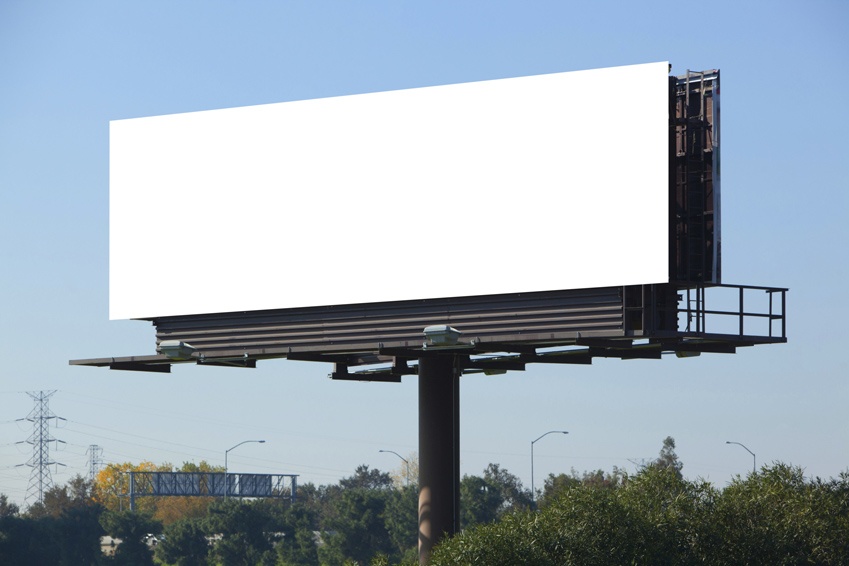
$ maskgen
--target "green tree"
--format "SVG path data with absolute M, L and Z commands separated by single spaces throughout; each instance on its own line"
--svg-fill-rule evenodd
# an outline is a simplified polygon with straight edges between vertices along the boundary
M 213 553 L 220 563 L 226 566 L 242 565 L 252 566 L 274 562 L 272 533 L 276 532 L 272 514 L 264 501 L 242 502 L 232 498 L 216 501 L 210 506 L 206 529 L 209 534 L 222 536 L 214 546 Z
M 653 469 L 646 470 L 644 483 L 631 483 L 606 489 L 576 481 L 566 483 L 554 499 L 538 512 L 523 511 L 505 514 L 499 521 L 467 530 L 438 546 L 432 557 L 433 566 L 448 564 L 526 564 L 530 565 L 579 564 L 588 566 L 614 564 L 666 564 L 671 563 L 662 542 L 656 544 L 653 535 L 653 523 L 641 509 L 648 497 L 665 492 L 662 487 L 674 475 L 665 470 Z M 633 485 L 634 492 L 626 495 Z
M 723 491 L 717 502 L 713 520 L 717 528 L 716 537 L 723 544 L 717 544 L 714 551 L 716 565 L 725 561 L 755 564 L 849 564 L 849 475 L 846 471 L 837 479 L 826 481 L 818 479 L 806 481 L 802 468 L 777 463 L 743 479 L 738 476 Z
M 343 489 L 339 496 L 332 503 L 335 512 L 327 522 L 324 538 L 326 544 L 319 548 L 319 557 L 323 563 L 334 564 L 350 560 L 360 563 L 368 563 L 377 553 L 394 554 L 394 550 L 384 519 L 384 513 L 389 496 L 388 491 L 362 488 Z
M 391 476 L 378 470 L 370 470 L 368 466 L 362 465 L 357 468 L 353 476 L 340 480 L 338 488 L 326 491 L 327 500 L 323 508 L 322 525 L 322 539 L 324 544 L 318 549 L 320 561 L 326 564 L 342 564 L 347 560 L 363 563 L 367 563 L 378 554 L 397 557 L 397 552 L 393 545 L 385 520 L 385 512 L 393 484 Z
M 542 507 L 554 500 L 567 490 L 574 487 L 581 485 L 581 481 L 574 469 L 569 474 L 561 473 L 556 475 L 550 473 L 545 480 L 542 493 L 537 499 L 536 503 L 537 507 Z
M 171 524 L 164 529 L 163 540 L 156 546 L 155 557 L 165 563 L 180 566 L 205 566 L 208 562 L 209 546 L 204 528 L 200 521 L 193 519 L 184 519 Z
M 460 489 L 461 523 L 464 529 L 479 524 L 489 523 L 509 513 L 531 508 L 532 503 L 530 490 L 524 489 L 518 477 L 501 468 L 498 464 L 490 463 L 484 471 L 483 477 L 466 475 L 461 480 Z
M 493 522 L 499 517 L 499 511 L 502 507 L 503 497 L 499 490 L 482 477 L 469 475 L 464 475 L 460 484 L 460 502 L 461 524 L 464 529 L 475 525 Z
M 71 566 L 97 564 L 101 557 L 100 538 L 105 532 L 100 523 L 100 518 L 103 512 L 102 506 L 93 502 L 86 505 L 74 505 L 64 510 L 58 520 L 54 521 L 57 536 L 55 540 L 59 546 L 59 560 L 57 564 Z
M 60 562 L 58 545 L 53 537 L 57 534 L 53 524 L 55 520 L 49 517 L 37 519 L 27 516 L 14 515 L 0 518 L 0 564 L 56 564 Z
M 16 505 L 9 504 L 5 496 L 0 497 L 0 564 L 48 564 L 60 566 L 71 566 L 97 563 L 101 556 L 99 541 L 103 531 L 99 523 L 102 507 L 94 502 L 91 496 L 91 484 L 78 475 L 63 486 L 54 486 L 45 493 L 44 502 L 31 507 L 25 515 L 21 516 Z
M 638 518 L 639 530 L 631 530 L 631 539 L 635 542 L 634 551 L 638 560 L 646 563 L 685 564 L 701 562 L 704 556 L 706 545 L 710 538 L 711 516 L 717 492 L 710 484 L 701 480 L 687 481 L 681 477 L 680 470 L 673 467 L 649 466 L 626 483 L 622 489 L 616 490 L 617 496 L 631 517 Z
M 315 566 L 319 564 L 314 531 L 316 531 L 317 517 L 312 507 L 304 504 L 299 501 L 290 505 L 282 501 L 278 501 L 271 507 L 275 516 L 274 522 L 277 532 L 283 535 L 277 542 L 275 550 L 279 562 L 288 566 Z
M 683 467 L 683 463 L 679 459 L 675 451 L 675 441 L 673 437 L 669 436 L 664 439 L 662 449 L 660 450 L 659 457 L 650 465 L 657 467 L 672 470 L 680 479 L 682 476 L 681 471 Z
M 613 489 L 623 486 L 628 479 L 628 475 L 624 470 L 614 467 L 612 472 L 608 473 L 601 470 L 585 471 L 580 475 L 573 468 L 569 474 L 549 474 L 545 481 L 543 492 L 536 504 L 541 507 L 556 499 L 563 491 L 578 486 L 594 488 Z
M 128 566 L 140 566 L 153 564 L 152 552 L 146 543 L 146 537 L 150 534 L 156 535 L 162 532 L 162 524 L 150 516 L 140 512 L 122 511 L 124 512 L 106 511 L 100 516 L 100 522 L 106 533 L 114 538 L 121 539 L 121 543 L 117 546 L 115 557 L 120 564 Z
M 364 489 L 387 490 L 393 487 L 393 481 L 389 473 L 382 472 L 377 469 L 370 470 L 368 465 L 361 465 L 357 467 L 353 476 L 340 480 L 339 484 L 342 489 Z
M 498 512 L 500 516 L 506 513 L 530 509 L 532 502 L 530 490 L 523 487 L 521 482 L 518 477 L 501 468 L 498 464 L 490 463 L 484 471 L 483 477 L 487 484 L 495 489 L 501 495 L 501 504 Z
M 418 485 L 406 485 L 391 491 L 387 500 L 384 517 L 387 530 L 398 556 L 405 561 L 418 561 Z
M 596 485 L 571 482 L 537 513 L 509 513 L 497 522 L 468 529 L 439 545 L 432 554 L 432 566 L 455 564 L 485 564 L 584 565 L 621 564 L 718 565 L 737 564 L 768 565 L 825 564 L 849 564 L 849 472 L 832 481 L 806 480 L 800 468 L 776 463 L 744 479 L 737 478 L 721 492 L 703 480 L 689 481 L 680 477 L 675 466 L 649 466 L 623 483 L 602 488 Z
M 33 523 L 34 532 L 40 532 L 45 540 L 49 540 L 48 544 L 41 543 L 53 557 L 50 562 L 54 564 L 68 565 L 93 563 L 99 558 L 100 550 L 99 539 L 104 532 L 99 521 L 103 508 L 92 498 L 92 483 L 78 474 L 66 484 L 53 486 L 44 493 L 43 501 L 31 506 L 26 515 Z
M 50 516 L 56 518 L 60 517 L 65 511 L 74 508 L 79 508 L 96 504 L 93 495 L 93 484 L 78 474 L 65 485 L 55 485 L 43 493 L 43 503 L 31 507 L 28 514 L 33 517 Z
M 0 519 L 7 517 L 11 517 L 19 515 L 20 509 L 18 505 L 9 501 L 7 495 L 0 493 Z

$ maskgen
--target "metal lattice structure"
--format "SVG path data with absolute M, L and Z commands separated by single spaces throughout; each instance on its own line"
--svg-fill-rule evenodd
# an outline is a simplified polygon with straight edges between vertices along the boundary
M 56 391 L 26 392 L 35 401 L 35 406 L 25 419 L 21 419 L 32 423 L 32 432 L 26 443 L 33 447 L 33 453 L 29 461 L 22 465 L 29 466 L 32 470 L 24 501 L 27 506 L 36 503 L 43 503 L 44 493 L 52 487 L 53 483 L 50 466 L 63 464 L 51 460 L 49 453 L 50 444 L 54 442 L 62 442 L 52 437 L 49 430 L 51 422 L 59 418 L 49 410 L 49 399 Z
M 670 99 L 670 237 L 672 244 L 670 268 L 670 280 L 684 283 L 715 284 L 721 283 L 721 245 L 720 168 L 719 149 L 720 135 L 719 70 L 688 72 L 685 76 L 670 79 L 671 94 Z
M 103 451 L 102 448 L 97 445 L 90 445 L 86 453 L 89 458 L 88 469 L 89 467 L 88 478 L 90 482 L 94 483 L 98 472 L 103 463 L 102 455 Z
M 210 472 L 146 472 L 130 471 L 129 491 L 130 507 L 134 509 L 135 498 L 147 496 L 166 497 L 239 497 L 262 498 L 282 498 L 294 503 L 296 496 L 298 475 L 288 474 L 257 474 Z

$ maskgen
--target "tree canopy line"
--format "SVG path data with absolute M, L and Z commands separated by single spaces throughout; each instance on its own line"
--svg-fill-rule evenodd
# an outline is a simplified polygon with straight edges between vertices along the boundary
M 431 561 L 434 566 L 477 564 L 494 565 L 697 564 L 849 564 L 849 471 L 834 479 L 804 478 L 803 469 L 776 462 L 720 488 L 702 480 L 685 480 L 672 437 L 665 439 L 658 458 L 632 475 L 620 469 L 550 474 L 535 499 L 515 475 L 492 463 L 479 475 L 464 475 L 460 488 L 462 532 L 436 546 Z M 42 501 L 23 512 L 0 493 L 0 564 L 89 565 L 362 565 L 417 564 L 417 484 L 364 465 L 335 485 L 300 485 L 295 503 L 282 499 L 241 500 L 206 497 L 139 497 L 135 513 L 128 511 L 123 489 L 127 471 L 224 471 L 206 464 L 185 463 L 180 469 L 147 463 L 108 465 L 92 483 L 79 476 L 46 492 Z M 103 551 L 100 538 L 106 534 L 119 542 Z

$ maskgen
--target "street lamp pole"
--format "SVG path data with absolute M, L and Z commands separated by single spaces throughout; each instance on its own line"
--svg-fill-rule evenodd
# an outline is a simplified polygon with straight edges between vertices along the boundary
M 406 485 L 409 486 L 409 479 L 410 471 L 409 464 L 408 460 L 404 458 L 398 453 L 391 450 L 386 450 L 380 449 L 379 452 L 384 453 L 390 453 L 394 454 L 400 458 L 406 465 Z
M 225 499 L 227 499 L 229 494 L 228 467 L 228 458 L 229 452 L 241 445 L 248 443 L 265 443 L 265 440 L 245 440 L 226 450 L 225 451 L 225 475 L 224 477 L 225 481 L 224 483 Z
M 742 443 L 731 441 L 726 441 L 726 444 L 735 444 L 741 446 L 753 456 L 753 474 L 756 473 L 756 458 L 755 454 L 744 445 Z
M 531 442 L 531 475 L 532 501 L 535 502 L 534 475 L 534 444 L 541 439 L 547 435 L 555 433 L 568 434 L 568 431 L 557 430 L 553 430 L 545 433 L 536 439 Z

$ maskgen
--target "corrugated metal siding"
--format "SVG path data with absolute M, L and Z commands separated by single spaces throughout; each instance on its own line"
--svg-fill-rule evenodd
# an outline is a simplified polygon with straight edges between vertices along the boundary
M 243 350 L 290 348 L 294 351 L 338 352 L 376 350 L 380 344 L 386 347 L 422 345 L 422 331 L 427 325 L 448 324 L 463 332 L 463 341 L 496 342 L 562 342 L 572 336 L 622 336 L 623 315 L 621 287 L 606 288 L 492 296 L 425 300 L 372 304 L 245 312 L 160 318 L 152 320 L 157 328 L 157 344 L 164 340 L 180 340 L 190 344 L 206 355 Z

